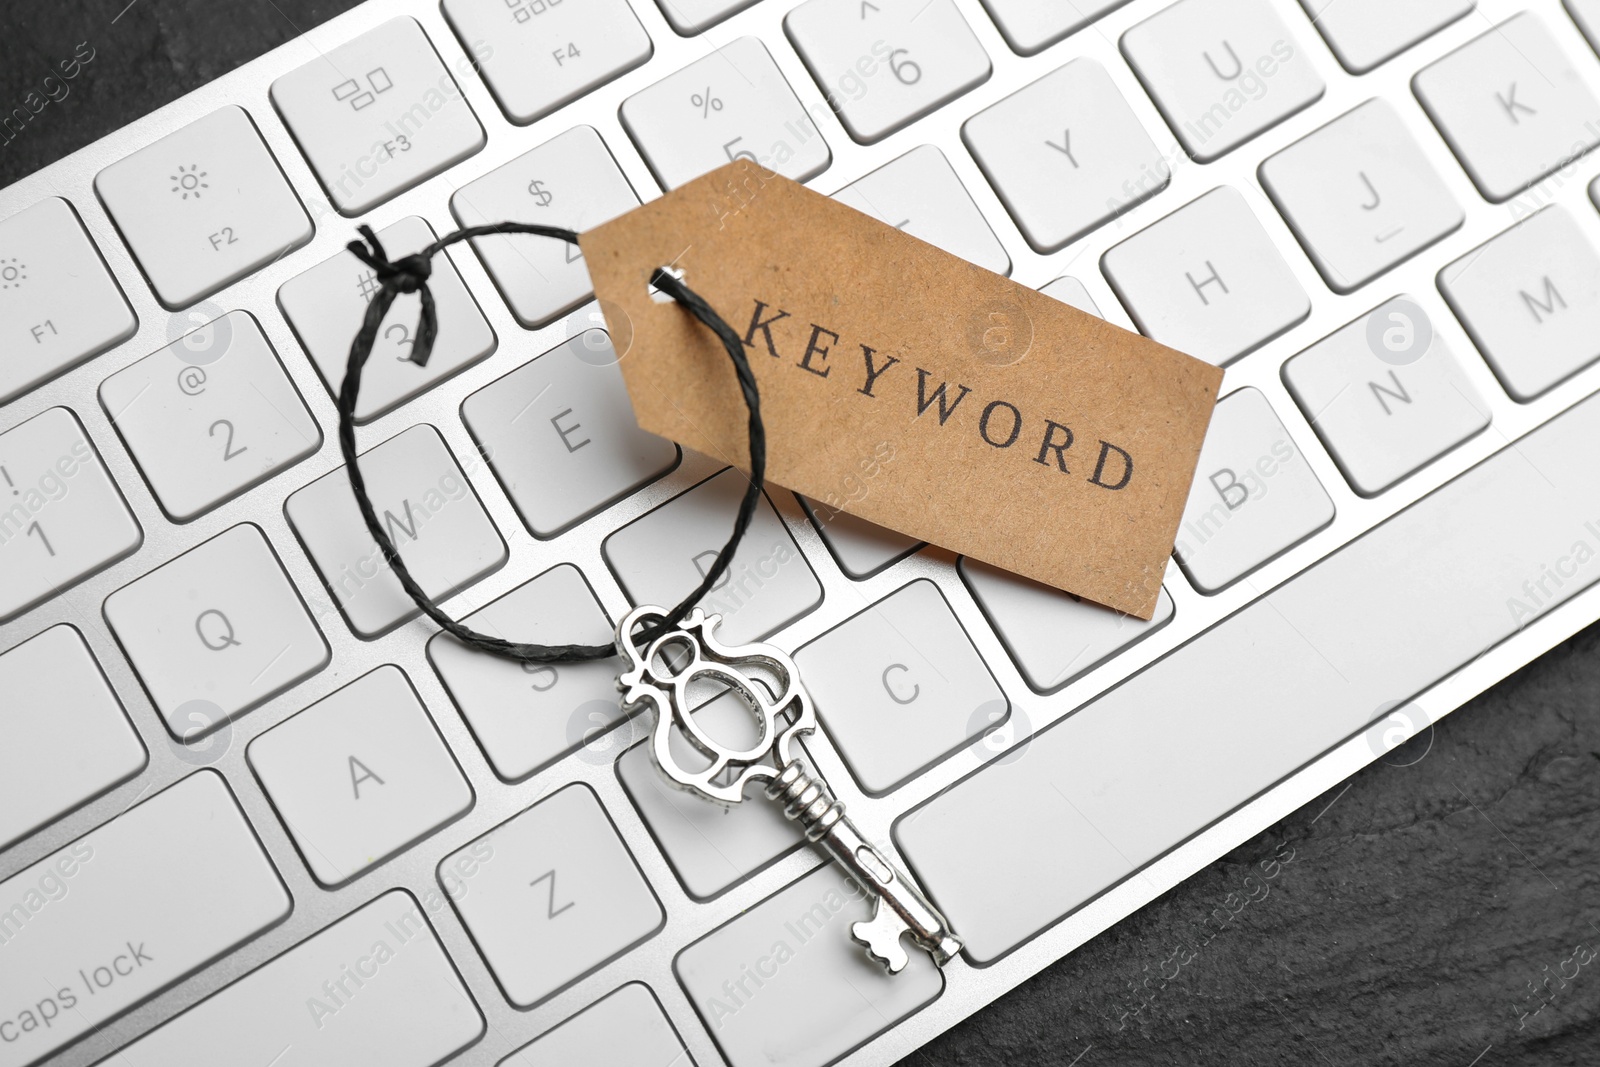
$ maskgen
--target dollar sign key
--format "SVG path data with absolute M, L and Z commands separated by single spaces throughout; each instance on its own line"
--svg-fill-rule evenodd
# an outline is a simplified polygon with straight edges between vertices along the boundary
M 545 189 L 543 181 L 535 179 L 528 185 L 528 191 L 535 199 L 540 207 L 547 207 L 553 200 L 553 193 Z

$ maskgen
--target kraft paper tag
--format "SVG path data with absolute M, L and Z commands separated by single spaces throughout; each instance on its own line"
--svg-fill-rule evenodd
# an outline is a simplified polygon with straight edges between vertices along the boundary
M 768 480 L 876 523 L 1145 619 L 1151 618 L 1223 374 L 1219 368 L 1112 325 L 970 263 L 742 159 L 581 235 L 580 242 L 642 428 L 748 470 L 747 414 L 726 352 L 712 332 L 647 286 L 654 268 L 670 264 L 736 330 L 757 376 L 768 439 Z

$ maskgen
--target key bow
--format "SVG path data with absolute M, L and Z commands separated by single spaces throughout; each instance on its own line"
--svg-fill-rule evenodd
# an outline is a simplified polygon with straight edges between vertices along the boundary
M 795 738 L 815 730 L 815 712 L 791 659 L 778 648 L 758 642 L 729 648 L 714 636 L 722 617 L 694 607 L 676 629 L 655 636 L 641 648 L 636 642 L 636 631 L 665 619 L 667 612 L 656 606 L 639 606 L 619 623 L 617 645 L 630 662 L 617 679 L 624 707 L 632 711 L 649 702 L 656 710 L 650 749 L 655 764 L 675 785 L 726 805 L 740 802 L 747 783 L 772 779 L 795 759 Z M 735 749 L 709 736 L 691 717 L 689 686 L 697 680 L 717 682 L 734 691 L 757 718 L 759 737 L 747 748 Z M 681 765 L 673 754 L 670 742 L 675 732 L 711 763 L 698 771 Z

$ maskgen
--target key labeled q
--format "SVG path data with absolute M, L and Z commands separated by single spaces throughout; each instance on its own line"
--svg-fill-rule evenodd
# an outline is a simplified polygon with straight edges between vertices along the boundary
M 213 651 L 220 652 L 232 646 L 239 646 L 243 643 L 237 639 L 235 629 L 230 619 L 224 612 L 214 608 L 203 611 L 196 617 L 194 625 L 199 639 L 204 646 Z

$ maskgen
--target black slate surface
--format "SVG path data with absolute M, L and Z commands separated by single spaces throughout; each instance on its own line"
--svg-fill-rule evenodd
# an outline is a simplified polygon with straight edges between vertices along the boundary
M 1591 628 L 1452 715 L 1441 724 L 1216 863 L 905 1061 L 925 1065 L 1600 1065 L 1600 627 Z M 86 42 L 95 55 L 67 85 L 67 95 L 46 105 L 20 135 L 0 145 L 0 187 L 100 137 L 353 5 L 308 0 L 6 0 L 0 12 L 0 109 L 21 106 L 30 90 L 63 92 L 45 79 Z

